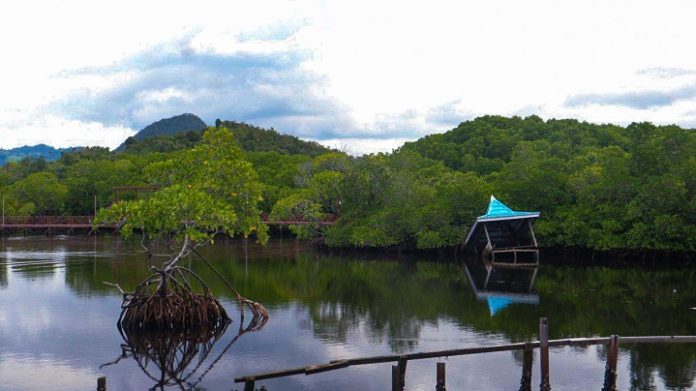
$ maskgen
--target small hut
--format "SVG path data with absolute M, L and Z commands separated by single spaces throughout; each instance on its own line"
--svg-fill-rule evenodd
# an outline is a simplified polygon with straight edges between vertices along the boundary
M 479 216 L 471 229 L 464 243 L 464 248 L 471 248 L 479 256 L 495 265 L 524 266 L 539 265 L 539 253 L 538 246 L 532 225 L 539 216 L 541 212 L 530 212 L 514 211 L 491 195 L 486 215 Z

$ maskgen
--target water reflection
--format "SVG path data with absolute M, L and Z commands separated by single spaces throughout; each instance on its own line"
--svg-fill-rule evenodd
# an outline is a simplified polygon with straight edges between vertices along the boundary
M 478 300 L 487 302 L 491 316 L 514 303 L 533 304 L 539 304 L 539 295 L 533 292 L 533 286 L 540 266 L 526 267 L 521 267 L 509 264 L 497 265 L 483 259 L 468 259 L 463 263 L 472 288 Z
M 249 245 L 249 261 L 245 265 L 243 243 L 222 240 L 204 251 L 222 275 L 243 293 L 265 304 L 274 319 L 258 333 L 248 333 L 223 354 L 223 350 L 237 334 L 238 325 L 234 323 L 218 339 L 195 374 L 185 378 L 198 364 L 205 347 L 202 340 L 168 336 L 169 342 L 135 340 L 121 337 L 113 328 L 120 312 L 121 294 L 100 282 L 113 281 L 130 290 L 149 274 L 141 257 L 128 244 L 102 237 L 95 242 L 92 238 L 51 241 L 45 239 L 6 241 L 0 251 L 0 390 L 39 389 L 38 381 L 49 383 L 43 388 L 51 390 L 50 377 L 35 379 L 31 388 L 8 379 L 32 378 L 31 363 L 43 363 L 46 368 L 69 368 L 81 384 L 94 384 L 98 375 L 105 375 L 113 389 L 144 389 L 158 385 L 163 372 L 152 357 L 146 360 L 154 380 L 143 374 L 138 362 L 164 345 L 198 344 L 197 351 L 183 375 L 171 376 L 172 369 L 164 366 L 167 379 L 184 379 L 192 384 L 205 372 L 197 387 L 209 389 L 230 389 L 232 377 L 351 357 L 443 349 L 537 339 L 538 317 L 550 317 L 552 338 L 610 335 L 684 335 L 696 332 L 696 294 L 694 269 L 664 270 L 625 268 L 542 266 L 535 276 L 510 276 L 508 271 L 493 269 L 484 290 L 476 271 L 456 263 L 437 263 L 426 260 L 393 260 L 319 254 L 294 241 L 282 244 L 273 241 L 266 249 Z M 621 346 L 619 389 L 676 390 L 694 388 L 696 349 L 693 345 Z M 448 385 L 454 389 L 511 389 L 519 383 L 519 360 L 507 353 L 448 360 Z M 552 351 L 552 376 L 554 388 L 574 390 L 600 389 L 605 359 L 601 348 L 569 348 Z M 390 368 L 375 366 L 307 377 L 301 376 L 260 384 L 274 391 L 317 389 L 388 389 Z M 514 295 L 536 295 L 535 305 L 514 302 L 491 311 L 487 297 L 484 301 L 476 292 L 510 294 L 500 281 L 511 280 Z M 409 364 L 407 383 L 415 389 L 434 389 L 433 362 Z M 205 266 L 191 265 L 228 309 L 235 308 L 235 299 Z M 123 344 L 129 357 L 99 370 L 99 365 L 123 355 Z M 222 352 L 222 356 L 213 369 L 205 371 Z
M 120 346 L 121 352 L 117 359 L 99 366 L 99 369 L 118 364 L 121 360 L 130 358 L 134 360 L 145 375 L 154 383 L 149 389 L 153 390 L 171 387 L 183 390 L 198 390 L 203 379 L 229 350 L 236 341 L 246 333 L 260 331 L 268 320 L 260 317 L 252 317 L 244 327 L 244 316 L 240 313 L 239 321 L 240 325 L 235 336 L 218 352 L 212 357 L 211 353 L 216 344 L 220 341 L 232 322 L 228 320 L 215 324 L 216 327 L 182 331 L 147 332 L 118 328 L 119 333 L 124 342 Z

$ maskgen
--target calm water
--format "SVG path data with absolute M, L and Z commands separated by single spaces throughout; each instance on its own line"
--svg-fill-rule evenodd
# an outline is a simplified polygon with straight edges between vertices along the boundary
M 184 345 L 175 338 L 126 344 L 115 326 L 120 311 L 121 295 L 101 281 L 112 281 L 130 289 L 147 276 L 144 259 L 135 246 L 106 237 L 57 239 L 0 239 L 0 390 L 95 390 L 98 376 L 107 376 L 109 390 L 142 390 L 182 380 L 185 388 L 213 390 L 241 390 L 243 385 L 233 383 L 233 377 L 359 356 L 446 349 L 523 341 L 537 338 L 538 318 L 548 315 L 551 326 L 551 338 L 620 335 L 696 334 L 696 274 L 695 270 L 653 271 L 642 269 L 577 268 L 542 266 L 532 282 L 533 272 L 494 271 L 484 292 L 485 269 L 452 263 L 323 256 L 292 240 L 274 241 L 266 248 L 249 247 L 247 263 L 240 241 L 220 241 L 205 254 L 244 295 L 265 304 L 272 318 L 262 330 L 239 335 L 239 312 L 229 293 L 204 266 L 192 261 L 192 268 L 206 279 L 228 309 L 234 321 L 222 336 L 212 336 L 206 344 L 189 343 L 169 367 L 152 352 Z M 696 345 L 644 345 L 620 347 L 618 387 L 622 390 L 696 390 Z M 522 354 L 503 352 L 446 359 L 448 390 L 515 390 L 519 386 Z M 258 382 L 269 390 L 388 390 L 392 364 L 379 364 L 308 376 L 303 375 Z M 605 351 L 603 347 L 554 349 L 551 353 L 551 380 L 555 390 L 600 390 L 603 379 Z M 435 359 L 409 362 L 406 381 L 408 390 L 433 390 L 435 385 Z M 538 385 L 538 354 L 535 358 L 533 385 Z

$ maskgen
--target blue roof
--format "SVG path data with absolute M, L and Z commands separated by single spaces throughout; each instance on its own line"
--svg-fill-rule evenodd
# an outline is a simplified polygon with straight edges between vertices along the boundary
M 539 212 L 532 212 L 514 211 L 504 204 L 498 200 L 493 196 L 492 196 L 489 204 L 488 209 L 486 214 L 478 218 L 479 220 L 492 219 L 496 219 L 512 217 L 520 217 L 524 216 L 537 217 L 539 216 Z

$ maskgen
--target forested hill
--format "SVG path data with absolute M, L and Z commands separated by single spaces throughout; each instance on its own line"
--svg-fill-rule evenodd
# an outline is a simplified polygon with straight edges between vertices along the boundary
M 118 147 L 117 150 L 123 150 L 128 144 L 144 140 L 158 136 L 171 136 L 190 131 L 200 132 L 207 127 L 207 124 L 201 120 L 197 115 L 186 113 L 169 118 L 162 119 L 147 126 L 133 136 L 128 138 L 125 142 Z
M 43 144 L 37 144 L 39 145 L 28 146 L 24 146 L 8 149 L 0 149 L 0 165 L 4 165 L 7 161 L 18 161 L 27 158 L 41 158 L 50 161 L 54 161 L 60 158 L 63 152 L 69 152 L 77 148 L 71 148 L 59 149 Z
M 525 118 L 513 117 L 486 116 L 462 123 L 454 129 L 443 134 L 430 135 L 415 142 L 405 144 L 396 154 L 415 154 L 443 163 L 448 169 L 462 173 L 470 173 L 483 180 L 492 193 L 519 210 L 542 210 L 539 229 L 546 245 L 579 246 L 601 249 L 643 248 L 696 251 L 696 130 L 673 126 L 658 126 L 648 123 L 634 123 L 626 127 L 595 124 L 573 120 L 543 120 L 535 115 Z
M 242 123 L 231 121 L 222 121 L 215 124 L 225 127 L 232 131 L 233 136 L 242 149 L 249 152 L 277 152 L 285 154 L 297 154 L 311 156 L 316 156 L 332 151 L 316 142 L 302 140 L 295 136 L 280 133 L 272 129 L 265 129 Z
M 313 141 L 305 141 L 291 135 L 281 134 L 272 129 L 265 129 L 244 123 L 217 120 L 215 125 L 225 127 L 231 131 L 236 141 L 245 152 L 277 152 L 282 154 L 316 156 L 330 151 L 331 150 Z M 140 140 L 132 138 L 125 142 L 125 151 L 133 153 L 158 152 L 167 152 L 191 148 L 202 140 L 203 130 L 197 131 L 190 131 L 173 134 L 164 134 Z
M 333 226 L 321 228 L 306 226 L 292 228 L 302 237 L 321 236 L 327 245 L 408 249 L 453 248 L 462 242 L 476 217 L 484 213 L 491 193 L 513 209 L 541 211 L 536 227 L 537 237 L 543 247 L 576 247 L 642 254 L 645 250 L 696 252 L 696 131 L 675 126 L 658 126 L 648 123 L 635 123 L 626 127 L 567 120 L 543 120 L 537 116 L 515 117 L 484 116 L 461 124 L 454 129 L 406 144 L 393 153 L 354 157 L 274 131 L 230 121 L 216 121 L 217 127 L 227 127 L 242 150 L 238 157 L 252 163 L 263 194 L 258 201 L 261 210 L 280 220 L 301 216 L 306 219 L 337 218 Z M 113 187 L 153 183 L 148 173 L 161 162 L 182 158 L 188 149 L 204 142 L 201 130 L 132 141 L 124 152 L 111 152 L 104 148 L 87 148 L 65 154 L 55 162 L 26 159 L 0 167 L 0 192 L 5 196 L 7 214 L 92 214 L 95 194 L 100 207 L 113 203 Z

